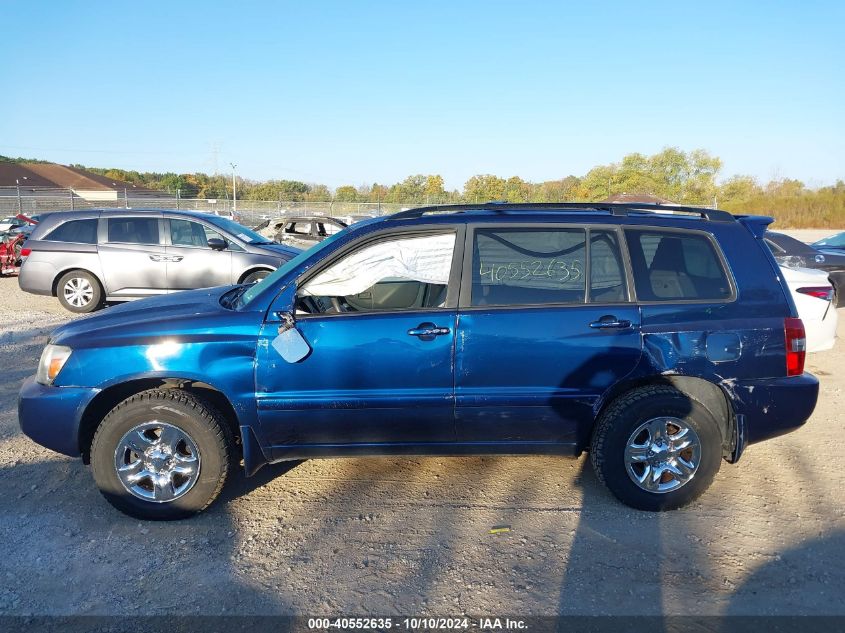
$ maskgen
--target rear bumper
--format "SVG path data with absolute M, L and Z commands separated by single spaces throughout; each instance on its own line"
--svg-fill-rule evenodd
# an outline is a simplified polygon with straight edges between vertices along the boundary
M 18 405 L 18 417 L 20 426 L 23 433 L 40 445 L 65 455 L 76 456 L 80 455 L 79 442 L 79 424 L 85 408 L 100 390 L 94 388 L 58 387 L 41 385 L 35 381 L 35 376 L 25 379 L 19 394 Z
M 19 286 L 23 291 L 34 294 L 45 295 L 52 296 L 52 284 L 56 274 L 56 270 L 54 266 L 48 262 L 38 261 L 33 261 L 30 255 L 22 264 L 18 279 Z
M 753 444 L 786 433 L 803 425 L 812 414 L 817 403 L 819 388 L 818 379 L 811 374 L 805 373 L 800 376 L 738 381 L 732 391 L 734 413 L 745 417 L 746 444 Z

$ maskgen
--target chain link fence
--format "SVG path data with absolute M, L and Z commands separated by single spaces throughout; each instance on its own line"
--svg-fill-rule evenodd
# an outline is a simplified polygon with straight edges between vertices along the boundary
M 252 200 L 208 199 L 183 198 L 176 196 L 120 196 L 110 199 L 97 199 L 83 198 L 66 189 L 55 189 L 18 192 L 16 187 L 0 187 L 0 217 L 22 213 L 29 216 L 40 213 L 103 208 L 154 208 L 192 210 L 234 217 L 244 225 L 253 226 L 267 219 L 295 215 L 319 215 L 342 218 L 384 215 L 421 205 L 421 203 L 396 203 L 320 201 L 258 201 Z

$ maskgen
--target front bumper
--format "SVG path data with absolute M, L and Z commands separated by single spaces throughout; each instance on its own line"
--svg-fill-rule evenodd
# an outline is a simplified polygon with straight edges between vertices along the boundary
M 745 424 L 748 444 L 759 442 L 788 432 L 804 424 L 812 414 L 817 403 L 819 388 L 819 380 L 811 374 L 805 373 L 800 376 L 738 381 L 732 391 L 733 406 L 735 414 L 745 416 Z
M 79 425 L 85 408 L 99 392 L 97 388 L 64 387 L 46 386 L 36 382 L 34 375 L 24 381 L 19 394 L 18 403 L 18 418 L 22 432 L 37 443 L 57 452 L 71 456 L 80 456 L 79 437 Z

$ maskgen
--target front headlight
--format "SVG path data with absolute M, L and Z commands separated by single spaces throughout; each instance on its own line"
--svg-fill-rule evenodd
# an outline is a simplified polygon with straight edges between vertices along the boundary
M 44 385 L 51 385 L 71 354 L 72 350 L 65 346 L 48 344 L 44 349 L 41 356 L 36 377 L 37 382 Z

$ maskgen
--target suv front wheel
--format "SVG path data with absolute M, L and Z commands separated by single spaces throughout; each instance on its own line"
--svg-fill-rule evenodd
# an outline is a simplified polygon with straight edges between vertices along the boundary
M 612 403 L 599 419 L 590 448 L 591 461 L 597 476 L 620 501 L 634 508 L 651 511 L 668 510 L 681 507 L 695 499 L 709 487 L 721 464 L 722 450 L 721 436 L 716 423 L 709 411 L 699 403 L 670 386 L 656 385 L 638 388 L 624 394 Z
M 214 501 L 222 489 L 231 467 L 233 448 L 232 434 L 226 421 L 209 403 L 182 389 L 154 389 L 139 393 L 123 401 L 110 411 L 98 427 L 91 447 L 91 463 L 95 481 L 107 501 L 122 512 L 141 519 L 164 520 L 184 518 L 203 510 Z

